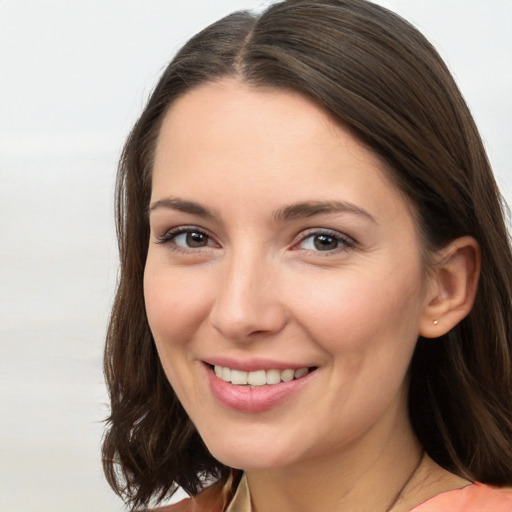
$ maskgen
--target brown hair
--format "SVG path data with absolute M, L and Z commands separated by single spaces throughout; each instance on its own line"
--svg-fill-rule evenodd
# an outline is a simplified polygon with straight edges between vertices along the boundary
M 117 224 L 121 264 L 119 284 L 109 326 L 105 356 L 105 370 L 112 406 L 103 447 L 104 468 L 111 487 L 135 507 L 170 494 L 179 486 L 194 495 L 213 479 L 225 480 L 230 470 L 211 457 L 176 397 L 163 372 L 146 318 L 142 281 L 149 236 L 146 211 L 150 201 L 152 156 L 162 120 L 172 102 L 198 85 L 232 75 L 249 85 L 293 89 L 321 104 L 386 163 L 395 182 L 414 205 L 426 250 L 437 249 L 459 236 L 471 235 L 481 244 L 482 269 L 476 302 L 470 314 L 448 334 L 434 341 L 419 340 L 411 365 L 409 405 L 413 426 L 427 453 L 445 468 L 474 480 L 496 484 L 512 484 L 511 252 L 504 220 L 503 204 L 472 117 L 449 72 L 435 50 L 415 28 L 392 12 L 363 0 L 289 0 L 272 6 L 258 16 L 243 11 L 223 18 L 192 38 L 169 64 L 127 140 L 119 166 L 117 188 Z

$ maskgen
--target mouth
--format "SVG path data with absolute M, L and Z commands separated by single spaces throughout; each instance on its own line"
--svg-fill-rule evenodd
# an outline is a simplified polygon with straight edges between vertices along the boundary
M 239 364 L 246 366 L 246 370 L 221 365 L 230 363 L 220 361 L 202 362 L 210 391 L 219 404 L 229 409 L 244 413 L 262 413 L 283 405 L 294 397 L 300 395 L 303 389 L 310 387 L 315 380 L 319 366 L 288 368 L 284 365 L 279 368 L 272 368 L 272 362 L 260 362 L 261 367 L 253 359 L 250 363 L 246 361 Z
M 304 367 L 296 369 L 262 369 L 254 371 L 245 371 L 217 365 L 209 365 L 211 369 L 218 378 L 233 385 L 254 388 L 265 386 L 270 386 L 290 382 L 294 380 L 299 380 L 317 369 L 317 367 Z

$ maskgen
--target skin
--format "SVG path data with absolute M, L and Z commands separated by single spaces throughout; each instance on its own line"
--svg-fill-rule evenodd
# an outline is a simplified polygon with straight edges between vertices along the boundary
M 178 100 L 165 116 L 156 148 L 150 214 L 151 234 L 144 283 L 148 319 L 166 375 L 212 454 L 224 464 L 246 470 L 255 511 L 320 510 L 385 510 L 417 464 L 422 452 L 407 415 L 407 371 L 418 335 L 436 336 L 467 312 L 464 307 L 446 306 L 455 288 L 449 269 L 437 273 L 425 272 L 421 244 L 409 204 L 388 178 L 382 163 L 320 107 L 295 92 L 251 88 L 231 78 L 198 87 Z M 241 362 L 262 358 L 299 367 L 316 367 L 305 386 L 278 405 L 262 412 L 244 412 L 224 406 L 211 393 L 205 363 L 218 356 Z M 393 510 L 406 510 L 437 493 L 467 483 L 425 459 L 415 476 L 423 485 L 410 484 Z M 447 255 L 454 268 L 477 270 L 474 245 L 464 240 Z M 306 215 L 299 207 L 291 216 L 289 205 L 343 202 L 343 209 Z M 318 250 L 318 235 L 329 235 L 329 250 Z M 190 232 L 202 233 L 191 248 Z M 433 325 L 433 315 L 444 322 Z M 451 292 L 442 296 L 441 287 Z

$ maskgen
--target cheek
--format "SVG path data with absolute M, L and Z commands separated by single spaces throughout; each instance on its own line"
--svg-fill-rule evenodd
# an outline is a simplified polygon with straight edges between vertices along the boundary
M 295 317 L 328 352 L 347 351 L 360 352 L 379 344 L 391 343 L 398 348 L 404 344 L 415 343 L 418 335 L 419 317 L 421 312 L 422 296 L 421 276 L 419 268 L 414 267 L 404 273 L 392 268 L 385 272 L 359 272 L 347 271 L 335 276 L 325 276 L 307 280 L 303 285 L 308 293 L 297 294 Z
M 199 316 L 204 309 L 205 294 L 193 293 L 195 289 L 186 278 L 181 277 L 183 273 L 176 272 L 164 265 L 160 266 L 155 265 L 149 260 L 144 273 L 144 297 L 148 321 L 155 343 L 159 357 L 167 378 L 183 405 L 193 402 L 201 402 L 202 398 L 196 395 L 193 382 L 189 377 L 191 365 L 194 361 L 190 341 L 193 337 L 201 320 Z
M 149 262 L 147 263 L 144 275 L 144 295 L 147 318 L 159 352 L 162 345 L 177 344 L 184 343 L 197 327 L 199 320 L 207 311 L 208 294 L 203 282 L 190 279 L 186 272 L 174 272 L 170 269 L 156 267 Z M 201 293 L 199 293 L 199 282 L 201 282 Z

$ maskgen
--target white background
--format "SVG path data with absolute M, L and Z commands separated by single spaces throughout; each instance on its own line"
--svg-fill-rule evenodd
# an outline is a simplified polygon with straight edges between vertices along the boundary
M 102 475 L 99 452 L 103 418 L 107 412 L 101 362 L 103 340 L 117 273 L 117 255 L 114 236 L 112 198 L 116 161 L 126 135 L 165 64 L 186 39 L 207 24 L 235 9 L 261 7 L 269 2 L 249 0 L 145 0 L 0 0 L 0 401 L 0 511 L 64 512 L 119 511 L 124 507 L 107 486 Z M 499 181 L 509 199 L 512 189 L 512 30 L 512 0 L 380 0 L 382 4 L 412 20 L 438 48 L 452 69 L 479 125 Z

